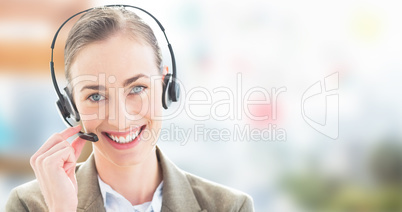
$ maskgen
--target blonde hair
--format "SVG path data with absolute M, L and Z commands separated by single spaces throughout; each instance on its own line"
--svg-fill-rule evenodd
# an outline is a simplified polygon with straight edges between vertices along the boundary
M 96 41 L 100 41 L 105 40 L 115 34 L 121 32 L 130 36 L 138 42 L 144 42 L 152 47 L 155 55 L 155 62 L 160 71 L 162 68 L 162 57 L 160 49 L 155 36 L 151 28 L 138 17 L 134 12 L 127 10 L 123 7 L 103 7 L 101 8 L 95 8 L 85 13 L 75 24 L 69 33 L 66 43 L 64 53 L 65 69 L 65 73 L 67 81 L 71 81 L 70 67 L 79 51 L 87 45 Z

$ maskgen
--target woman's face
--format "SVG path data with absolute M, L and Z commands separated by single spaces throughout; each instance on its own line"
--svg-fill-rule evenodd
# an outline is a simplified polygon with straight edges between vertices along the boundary
M 105 158 L 111 162 L 120 166 L 127 166 L 142 163 L 150 154 L 157 141 L 161 127 L 161 121 L 154 119 L 162 116 L 162 105 L 161 101 L 162 91 L 162 76 L 155 61 L 155 56 L 152 48 L 144 42 L 139 42 L 121 33 L 102 41 L 91 43 L 79 51 L 71 67 L 71 84 L 73 88 L 74 101 L 80 114 L 85 131 L 98 134 L 99 141 L 93 144 L 95 154 Z

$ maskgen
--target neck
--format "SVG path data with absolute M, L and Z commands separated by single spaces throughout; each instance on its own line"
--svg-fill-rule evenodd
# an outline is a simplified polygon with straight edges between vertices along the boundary
M 154 193 L 156 189 L 162 180 L 162 172 L 158 162 L 155 150 L 153 150 L 149 156 L 141 163 L 129 166 L 119 166 L 112 162 L 101 154 L 94 153 L 96 166 L 99 176 L 103 181 L 128 200 L 132 205 L 136 205 L 151 201 Z

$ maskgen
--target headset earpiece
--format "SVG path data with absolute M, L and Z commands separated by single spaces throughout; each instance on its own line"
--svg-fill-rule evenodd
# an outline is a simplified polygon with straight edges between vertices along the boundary
M 173 102 L 177 102 L 180 96 L 180 89 L 179 85 L 175 82 L 175 78 L 172 78 L 172 81 L 169 86 L 169 95 L 171 99 Z
M 173 74 L 166 74 L 163 81 L 163 85 L 162 102 L 164 109 L 168 109 L 168 108 L 172 102 L 177 102 L 179 98 L 180 94 L 180 88 L 177 83 L 176 85 L 175 78 L 171 75 Z
M 162 107 L 163 105 L 164 109 L 168 109 L 172 101 L 171 97 L 170 96 L 170 90 L 172 75 L 170 74 L 166 74 L 164 77 L 163 84 L 162 101 Z
M 71 95 L 67 87 L 63 90 L 65 90 L 66 95 L 62 95 L 62 99 L 57 100 L 56 104 L 58 107 L 60 113 L 64 119 L 70 118 L 74 120 L 75 122 L 79 122 L 80 121 L 80 117 L 78 112 L 74 103 L 71 99 Z
M 59 98 L 56 102 L 56 104 L 61 116 L 62 116 L 63 119 L 65 119 L 69 117 L 70 117 L 70 113 L 68 111 L 65 107 L 63 103 L 62 103 L 60 99 Z
M 65 101 L 64 105 L 65 105 L 66 108 L 70 115 L 70 118 L 74 119 L 75 122 L 79 122 L 80 120 L 80 116 L 74 102 L 73 102 L 71 93 L 67 87 L 65 87 L 64 90 L 66 94 L 64 97 Z

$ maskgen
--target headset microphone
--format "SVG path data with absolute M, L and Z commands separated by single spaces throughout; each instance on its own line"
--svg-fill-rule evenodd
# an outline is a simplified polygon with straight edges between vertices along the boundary
M 67 22 L 76 16 L 89 11 L 98 7 L 94 7 L 77 13 L 73 15 L 64 22 L 57 30 L 52 42 L 51 47 L 51 58 L 50 65 L 52 81 L 57 95 L 59 99 L 57 100 L 56 104 L 62 118 L 69 126 L 74 126 L 66 119 L 69 118 L 73 119 L 77 124 L 81 119 L 78 111 L 72 99 L 72 95 L 70 93 L 68 87 L 64 87 L 65 95 L 60 92 L 56 78 L 54 69 L 53 54 L 55 43 L 58 35 L 60 31 Z M 162 101 L 162 105 L 166 110 L 170 106 L 171 102 L 177 102 L 179 98 L 180 94 L 180 86 L 176 82 L 176 64 L 173 49 L 168 39 L 163 26 L 152 14 L 145 10 L 141 8 L 129 5 L 106 5 L 103 7 L 127 7 L 136 9 L 141 11 L 145 13 L 151 17 L 158 25 L 163 33 L 168 45 L 169 52 L 171 57 L 172 69 L 172 74 L 168 74 L 164 77 L 163 86 Z M 79 132 L 78 134 L 80 138 L 90 141 L 94 142 L 98 141 L 98 136 L 93 133 L 87 133 Z
M 71 95 L 69 91 L 66 86 L 65 91 L 66 95 L 62 95 L 59 91 L 55 93 L 61 94 L 61 99 L 57 100 L 56 105 L 62 118 L 66 124 L 72 127 L 73 125 L 66 119 L 68 118 L 72 118 L 75 122 L 79 122 L 80 121 L 80 117 L 75 105 L 71 100 Z M 90 141 L 95 142 L 99 140 L 97 135 L 93 133 L 90 133 L 78 132 L 78 136 L 83 139 Z M 50 67 L 51 65 L 52 75 L 52 79 L 55 80 L 53 62 L 51 62 Z
M 96 134 L 92 133 L 87 133 L 79 132 L 78 134 L 80 138 L 90 141 L 94 142 L 98 141 L 98 136 Z

